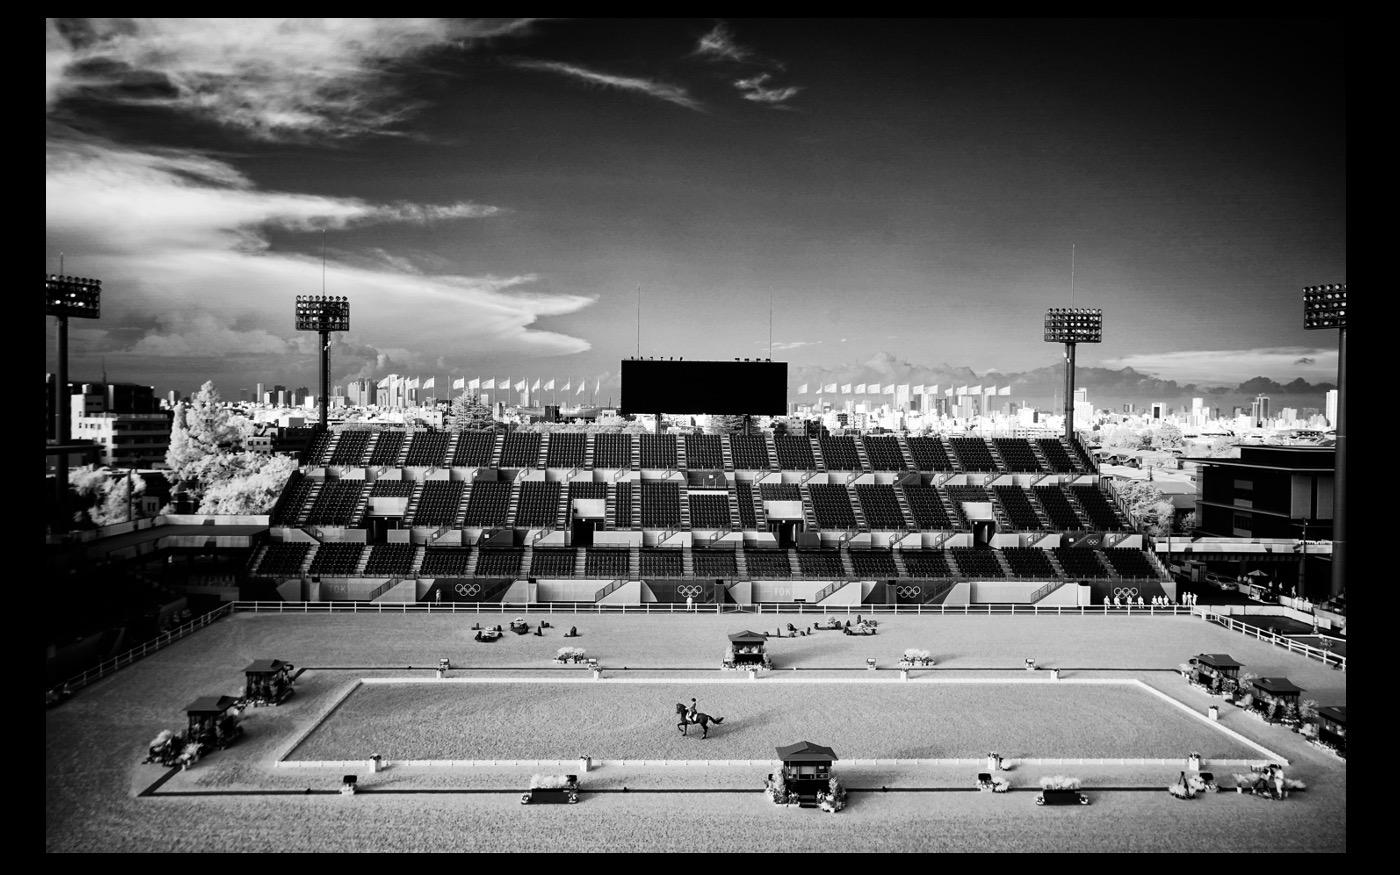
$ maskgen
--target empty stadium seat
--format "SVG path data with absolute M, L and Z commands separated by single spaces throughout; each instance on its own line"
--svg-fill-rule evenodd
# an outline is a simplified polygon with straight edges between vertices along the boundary
M 690 525 L 692 529 L 727 529 L 731 527 L 728 494 L 706 493 L 689 493 Z
M 541 436 L 537 433 L 516 431 L 504 434 L 500 466 L 506 468 L 535 468 L 538 463 Z
M 331 456 L 330 464 L 337 466 L 354 466 L 362 464 L 370 435 L 370 431 L 360 430 L 347 430 L 342 431 Z
M 590 548 L 586 550 L 585 563 L 585 576 L 591 578 L 595 577 L 604 578 L 626 578 L 629 574 L 629 555 L 626 549 Z
M 1015 529 L 1022 531 L 1041 530 L 1043 526 L 1037 513 L 1024 489 L 1019 486 L 994 486 L 992 489 L 995 497 L 1005 511 Z
M 387 466 L 396 464 L 406 436 L 403 431 L 381 431 L 368 460 L 367 464 L 374 466 Z
M 903 487 L 916 527 L 921 530 L 951 530 L 959 527 L 948 514 L 938 489 L 934 487 L 914 484 L 910 484 Z
M 1057 560 L 1067 576 L 1071 578 L 1104 578 L 1110 576 L 1092 549 L 1072 547 L 1062 547 L 1053 549 Z
M 684 436 L 687 464 L 689 470 L 723 469 L 723 455 L 720 435 L 688 434 Z
M 956 469 L 942 440 L 936 437 L 907 437 L 907 442 L 918 471 L 950 471 Z
M 873 470 L 887 471 L 904 470 L 908 467 L 901 450 L 897 438 L 893 436 L 865 436 L 863 441 L 867 456 Z
M 428 577 L 459 577 L 467 575 L 469 566 L 470 550 L 463 548 L 439 548 L 427 547 L 419 574 Z
M 797 555 L 803 578 L 842 578 L 847 576 L 838 550 L 798 550 Z
M 1136 578 L 1158 578 L 1159 574 L 1143 551 L 1135 548 L 1110 548 L 1102 550 L 1116 576 Z
M 631 434 L 617 434 L 601 433 L 595 435 L 593 466 L 603 468 L 617 468 L 626 469 L 631 467 Z
M 735 551 L 728 549 L 716 549 L 697 549 L 692 551 L 692 563 L 695 578 L 734 578 L 738 576 Z
M 333 437 L 333 433 L 325 430 L 316 434 L 316 435 L 302 456 L 301 463 L 305 466 L 316 466 L 325 464 L 328 460 L 328 455 Z
M 633 487 L 631 481 L 620 481 L 616 486 L 613 511 L 614 517 L 611 523 L 614 528 L 625 529 L 632 527 L 633 514 L 632 510 L 633 498 Z
M 1000 469 L 987 446 L 986 442 L 983 438 L 969 437 L 952 437 L 949 442 L 963 469 L 969 471 L 995 471 Z
M 769 470 L 771 465 L 768 452 L 766 439 L 760 435 L 730 435 L 729 439 L 735 468 L 741 470 Z
M 424 481 L 422 491 L 409 524 L 416 526 L 447 526 L 455 523 L 465 484 L 460 481 L 439 481 Z
M 677 483 L 668 481 L 649 481 L 643 480 L 641 486 L 641 514 L 643 528 L 674 528 L 681 526 L 679 487 Z
M 523 482 L 514 526 L 553 526 L 556 522 L 561 484 L 556 481 L 539 481 L 527 480 Z
M 901 552 L 901 559 L 911 577 L 928 578 L 950 577 L 955 576 L 943 550 L 907 550 Z
M 993 442 L 1005 465 L 1007 470 L 1014 472 L 1041 472 L 1042 467 L 1028 440 L 1024 438 L 994 438 Z
M 898 502 L 893 486 L 878 484 L 856 484 L 856 491 L 868 526 L 872 529 L 904 529 L 908 526 Z
M 545 548 L 534 548 L 532 555 L 530 574 L 532 577 L 547 578 L 566 578 L 573 577 L 575 569 L 575 551 L 571 549 Z
M 781 469 L 806 471 L 815 469 L 815 462 L 810 441 L 806 436 L 781 435 L 775 435 L 774 440 L 778 464 Z
M 1076 470 L 1074 464 L 1064 446 L 1058 439 L 1050 438 L 1042 438 L 1035 441 L 1050 465 L 1050 471 L 1057 473 L 1072 473 Z
M 307 503 L 313 490 L 319 482 L 295 473 L 276 508 L 272 520 L 273 525 L 291 526 L 296 524 L 302 510 Z
M 1084 529 L 1085 525 L 1080 518 L 1060 485 L 1038 485 L 1033 488 L 1034 494 L 1049 518 L 1054 531 L 1076 531 Z
M 642 468 L 661 469 L 673 469 L 677 467 L 675 443 L 675 436 L 671 434 L 643 434 L 637 436 L 640 446 L 640 460 Z
M 547 468 L 571 468 L 584 466 L 585 460 L 587 435 L 581 432 L 554 432 L 550 434 L 547 452 Z
M 997 558 L 993 549 L 969 547 L 954 547 L 951 552 L 954 560 L 962 575 L 973 577 L 982 577 L 1005 578 L 1006 574 Z
M 512 483 L 508 481 L 477 480 L 472 485 L 463 524 L 469 526 L 502 526 L 506 524 Z
M 853 569 L 858 576 L 872 578 L 883 579 L 894 578 L 899 573 L 892 556 L 888 551 L 862 550 L 850 550 L 849 555 Z
M 681 551 L 677 549 L 651 549 L 643 548 L 640 552 L 640 572 L 643 577 L 659 577 L 676 578 L 683 577 L 683 557 Z
M 1095 530 L 1106 531 L 1116 531 L 1125 527 L 1125 522 L 1118 509 L 1111 504 L 1108 499 L 1097 486 L 1073 483 L 1070 488 L 1080 505 L 1089 516 L 1091 524 Z
M 1001 550 L 1011 568 L 1014 576 L 1020 578 L 1053 579 L 1057 576 L 1045 550 L 1031 547 L 1008 547 Z
M 787 578 L 791 577 L 791 569 L 788 552 L 784 550 L 768 549 L 745 549 L 744 553 L 746 565 L 750 579 Z
M 331 543 L 321 543 L 317 549 L 309 569 L 308 573 L 314 576 L 349 576 L 357 570 L 364 546 L 358 543 Z
M 405 465 L 416 467 L 443 467 L 447 464 L 446 456 L 450 435 L 443 432 L 414 432 L 410 439 Z
M 257 574 L 271 576 L 289 576 L 298 575 L 308 553 L 313 545 L 306 543 L 274 543 L 269 544 L 257 568 Z
M 373 482 L 371 489 L 371 497 L 383 497 L 387 498 L 400 497 L 406 498 L 411 496 L 416 485 L 416 481 L 406 480 L 399 480 L 381 479 Z
M 850 436 L 821 436 L 818 441 L 826 471 L 856 471 L 863 470 L 855 444 L 855 439 Z
M 372 546 L 365 570 L 366 576 L 408 576 L 412 571 L 412 565 L 416 552 L 416 547 L 411 544 L 381 544 Z
M 849 492 L 845 486 L 834 484 L 809 484 L 812 506 L 818 526 L 822 528 L 845 529 L 855 528 L 857 524 L 850 502 Z
M 345 526 L 350 524 L 356 507 L 368 484 L 362 480 L 326 481 L 307 518 L 307 525 L 326 526 Z
M 737 480 L 735 484 L 737 501 L 741 527 L 747 529 L 755 529 L 758 523 L 754 507 L 751 481 Z
M 801 501 L 802 497 L 799 485 L 795 483 L 764 482 L 759 484 L 761 501 Z
M 523 550 L 512 548 L 501 549 L 493 548 L 478 549 L 478 556 L 474 574 L 479 577 L 518 577 L 523 557 Z
M 486 467 L 491 465 L 497 436 L 495 431 L 462 431 L 457 434 L 457 443 L 451 464 L 460 467 Z

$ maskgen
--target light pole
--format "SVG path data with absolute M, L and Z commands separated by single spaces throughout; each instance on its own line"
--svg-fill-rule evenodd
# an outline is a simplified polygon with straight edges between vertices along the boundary
M 60 448 L 71 442 L 71 400 L 68 390 L 68 318 L 100 319 L 101 280 L 63 275 L 46 275 L 46 314 L 57 318 L 57 372 L 54 392 L 55 418 L 55 442 Z M 68 454 L 60 450 L 57 456 L 56 492 L 55 496 L 58 519 L 57 531 L 67 531 L 69 524 L 67 505 Z
M 1072 443 L 1074 439 L 1074 378 L 1076 347 L 1078 343 L 1100 343 L 1102 338 L 1102 310 L 1095 308 L 1052 308 L 1047 310 L 1044 323 L 1044 342 L 1064 343 L 1066 367 L 1065 388 L 1065 438 Z
M 1303 292 L 1305 330 L 1338 329 L 1338 363 L 1337 410 L 1335 428 L 1335 469 L 1334 474 L 1331 597 L 1337 597 L 1345 588 L 1346 516 L 1346 454 L 1345 449 L 1346 369 L 1347 283 L 1304 287 Z
M 330 331 L 349 331 L 349 301 L 345 296 L 299 295 L 296 299 L 296 330 L 318 331 L 320 344 L 319 431 L 325 431 L 327 427 L 329 386 L 330 350 Z

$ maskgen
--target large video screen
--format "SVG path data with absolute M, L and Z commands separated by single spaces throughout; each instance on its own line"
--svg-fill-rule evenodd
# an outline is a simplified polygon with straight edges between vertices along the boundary
M 622 383 L 621 412 L 628 414 L 659 413 L 784 415 L 787 411 L 787 362 L 695 361 L 648 360 L 622 360 L 621 367 Z

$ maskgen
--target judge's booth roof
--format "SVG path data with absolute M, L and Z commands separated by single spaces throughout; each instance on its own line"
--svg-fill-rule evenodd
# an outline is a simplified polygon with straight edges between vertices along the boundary
M 835 762 L 838 758 L 831 748 L 806 741 L 802 741 L 792 745 L 776 747 L 779 758 L 784 762 Z

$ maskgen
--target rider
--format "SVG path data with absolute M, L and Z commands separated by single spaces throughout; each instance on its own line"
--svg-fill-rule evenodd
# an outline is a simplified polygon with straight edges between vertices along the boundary
M 687 719 L 692 722 L 696 722 L 698 711 L 696 699 L 692 696 L 690 707 L 686 714 Z

